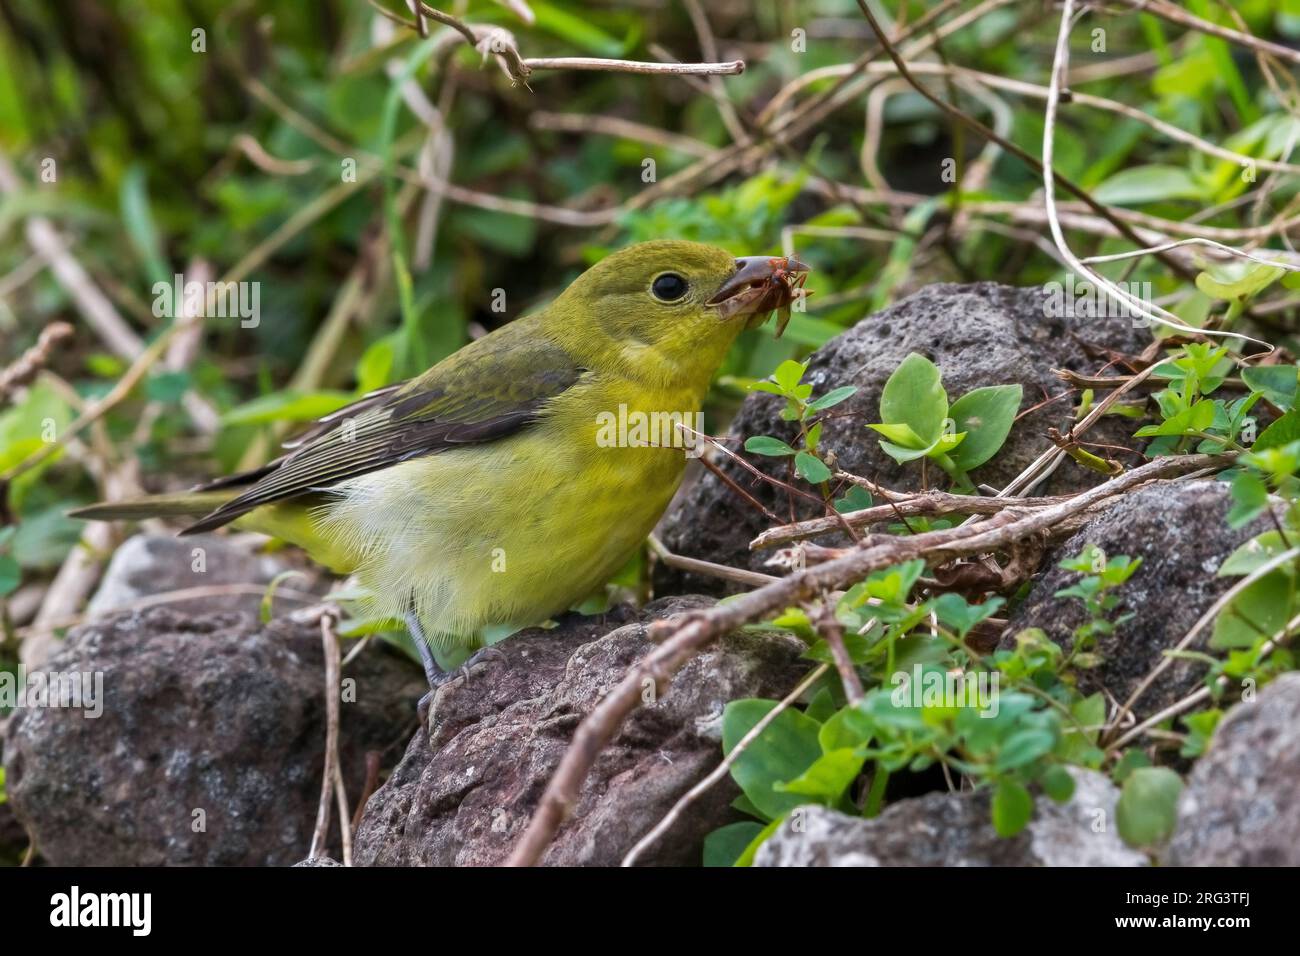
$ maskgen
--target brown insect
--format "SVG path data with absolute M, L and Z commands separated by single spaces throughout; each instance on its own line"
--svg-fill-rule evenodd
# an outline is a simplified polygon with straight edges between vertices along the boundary
M 745 326 L 752 329 L 763 323 L 772 312 L 777 312 L 776 336 L 780 337 L 789 322 L 792 304 L 799 297 L 813 294 L 810 290 L 803 289 L 810 268 L 793 256 L 783 257 L 746 257 L 737 260 L 737 271 L 708 304 L 717 306 L 722 317 L 743 313 L 752 315 Z

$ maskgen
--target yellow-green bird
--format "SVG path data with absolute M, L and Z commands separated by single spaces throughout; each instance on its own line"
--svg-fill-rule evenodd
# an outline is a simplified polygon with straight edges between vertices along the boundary
M 181 533 L 204 532 L 227 524 L 287 539 L 336 572 L 354 573 L 372 596 L 374 614 L 407 620 L 433 684 L 488 633 L 540 623 L 588 597 L 625 564 L 651 531 L 681 480 L 687 459 L 681 440 L 664 442 L 661 430 L 637 431 L 637 422 L 678 421 L 699 411 L 712 378 L 741 327 L 761 323 L 774 308 L 784 316 L 808 269 L 794 258 L 736 258 L 722 249 L 685 241 L 654 241 L 615 252 L 584 273 L 544 310 L 508 324 L 460 349 L 415 379 L 383 389 L 326 417 L 264 467 L 202 485 L 191 492 L 94 505 L 72 513 L 91 520 L 179 516 L 198 518 Z M 624 430 L 610 428 L 611 420 L 632 425 Z

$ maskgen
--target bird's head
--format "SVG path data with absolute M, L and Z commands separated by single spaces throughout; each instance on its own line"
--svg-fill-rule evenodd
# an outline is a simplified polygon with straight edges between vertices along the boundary
M 552 315 L 579 331 L 615 346 L 626 362 L 668 363 L 697 374 L 707 365 L 706 378 L 712 376 L 740 329 L 760 324 L 775 310 L 785 318 L 809 268 L 794 258 L 781 257 L 735 257 L 721 248 L 695 242 L 668 240 L 637 244 L 606 257 L 578 278 L 552 306 Z

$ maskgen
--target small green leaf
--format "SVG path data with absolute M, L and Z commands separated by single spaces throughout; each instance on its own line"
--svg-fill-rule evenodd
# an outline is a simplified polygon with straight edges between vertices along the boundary
M 1300 413 L 1293 408 L 1273 422 L 1260 434 L 1252 447 L 1252 451 L 1261 451 L 1283 446 L 1300 438 Z
M 1253 473 L 1243 471 L 1235 476 L 1230 487 L 1233 504 L 1226 518 L 1229 528 L 1240 528 L 1268 510 L 1268 489 L 1264 482 Z
M 1027 825 L 1033 814 L 1033 799 L 1028 790 L 1020 783 L 1011 779 L 1004 779 L 998 782 L 992 801 L 992 821 L 996 832 L 1003 837 L 1015 836 Z
M 966 438 L 951 455 L 954 464 L 963 471 L 970 471 L 991 459 L 1003 445 L 1013 424 L 1021 403 L 1023 388 L 1017 384 L 977 388 L 963 396 L 954 403 L 950 411 L 958 432 L 966 432 Z
M 703 849 L 703 866 L 708 867 L 733 867 L 745 850 L 764 829 L 764 825 L 753 821 L 740 821 L 722 827 L 710 833 L 705 837 Z
M 857 777 L 866 759 L 864 755 L 851 748 L 839 748 L 824 753 L 800 776 L 788 782 L 775 784 L 779 792 L 798 794 L 816 798 L 825 805 L 833 806 Z
M 791 360 L 786 360 L 779 365 L 772 375 L 773 380 L 786 394 L 791 392 L 799 385 L 807 365 Z
M 1285 411 L 1290 410 L 1294 405 L 1297 389 L 1297 367 L 1289 365 L 1245 367 L 1241 373 L 1242 380 L 1252 391 L 1262 394 L 1267 400 Z
M 808 404 L 809 409 L 816 411 L 822 411 L 843 402 L 857 392 L 857 386 L 843 386 L 832 391 Z
M 904 423 L 874 423 L 867 426 L 878 433 L 884 435 L 888 442 L 905 449 L 918 451 L 922 455 L 934 444 L 923 439 L 913 430 L 911 426 Z
M 1160 165 L 1144 165 L 1123 170 L 1111 176 L 1094 190 L 1093 194 L 1097 201 L 1110 205 L 1136 205 L 1163 200 L 1180 199 L 1203 200 L 1205 190 L 1184 167 Z
M 1249 298 L 1265 288 L 1284 274 L 1286 270 L 1276 267 L 1257 263 L 1237 279 L 1219 279 L 1207 272 L 1201 272 L 1196 277 L 1196 287 L 1212 298 L 1224 300 L 1237 300 Z
M 1243 543 L 1224 561 L 1217 572 L 1217 576 L 1242 576 L 1247 575 L 1287 551 L 1288 547 L 1281 534 L 1276 530 L 1268 530 Z
M 1228 605 L 1221 610 L 1216 620 L 1209 646 L 1216 649 L 1251 648 L 1265 639 L 1281 632 L 1294 614 L 1292 607 L 1294 581 L 1288 569 L 1277 569 L 1252 582 L 1232 598 Z
M 1116 821 L 1120 835 L 1125 842 L 1134 847 L 1153 847 L 1165 841 L 1173 832 L 1177 819 L 1177 804 L 1183 785 L 1181 778 L 1172 770 L 1162 767 L 1135 768 L 1124 782 L 1116 810 Z
M 821 725 L 798 710 L 787 710 L 781 712 L 745 750 L 731 766 L 731 775 L 751 802 L 769 819 L 778 818 L 807 800 L 802 796 L 777 792 L 774 785 L 800 777 L 823 753 L 817 736 Z M 743 699 L 727 703 L 723 713 L 723 751 L 727 755 L 747 733 L 777 705 L 775 701 L 756 699 Z
M 943 431 L 944 422 L 948 415 L 948 400 L 941 383 L 940 370 L 931 361 L 916 353 L 910 353 L 887 380 L 880 401 L 881 421 L 887 424 L 906 424 L 927 445 L 937 440 Z
M 873 506 L 874 501 L 870 493 L 864 488 L 858 485 L 852 485 L 844 497 L 834 501 L 834 507 L 837 512 L 845 514 L 867 509 Z
M 784 442 L 772 436 L 752 436 L 745 441 L 745 450 L 751 453 L 773 457 L 787 457 L 797 454 L 796 450 Z
M 16 590 L 21 581 L 22 573 L 21 568 L 17 560 L 8 554 L 0 554 L 0 597 L 6 596 Z
M 1040 782 L 1046 795 L 1056 803 L 1066 803 L 1071 799 L 1075 791 L 1076 785 L 1074 779 L 1064 767 L 1058 764 L 1050 767 L 1040 778 Z
M 807 452 L 801 451 L 795 455 L 795 467 L 797 474 L 805 480 L 813 484 L 819 484 L 829 480 L 832 476 L 831 470 L 817 457 Z

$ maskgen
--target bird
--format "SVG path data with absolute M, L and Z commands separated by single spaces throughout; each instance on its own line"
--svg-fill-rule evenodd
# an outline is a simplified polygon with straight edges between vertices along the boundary
M 738 258 L 716 246 L 680 240 L 655 240 L 613 252 L 582 273 L 549 305 L 478 338 L 413 379 L 378 390 L 326 416 L 284 447 L 284 454 L 258 468 L 210 481 L 186 492 L 95 504 L 69 513 L 82 519 L 111 520 L 166 517 L 191 519 L 181 534 L 207 532 L 225 525 L 269 534 L 303 548 L 313 559 L 340 574 L 354 574 L 364 591 L 367 613 L 406 621 L 432 689 L 493 635 L 544 622 L 568 610 L 603 586 L 640 548 L 672 499 L 688 463 L 686 429 L 666 436 L 652 428 L 610 428 L 611 422 L 695 421 L 713 378 L 741 328 L 758 326 L 777 310 L 781 331 L 810 268 L 792 256 Z

